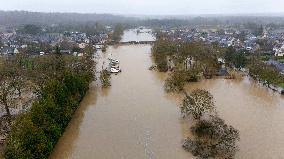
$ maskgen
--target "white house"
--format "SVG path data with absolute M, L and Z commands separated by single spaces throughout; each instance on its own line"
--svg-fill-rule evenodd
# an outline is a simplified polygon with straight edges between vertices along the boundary
M 18 49 L 16 47 L 14 50 L 14 54 L 16 54 L 20 53 Z
M 85 43 L 80 43 L 79 46 L 79 48 L 83 49 L 86 48 L 87 44 Z
M 275 49 L 275 56 L 282 56 L 280 57 L 284 56 L 284 43 L 283 46 L 281 48 L 277 49 Z

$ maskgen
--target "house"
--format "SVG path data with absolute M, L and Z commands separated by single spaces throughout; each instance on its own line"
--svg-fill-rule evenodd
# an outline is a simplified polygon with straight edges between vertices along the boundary
M 18 49 L 16 48 L 15 48 L 13 53 L 15 54 L 19 54 L 20 53 Z
M 86 48 L 87 44 L 85 43 L 80 43 L 79 46 L 80 49 L 82 49 Z
M 284 56 L 284 45 L 281 46 L 283 47 L 276 49 L 274 49 L 275 53 L 275 56 Z
M 70 54 L 71 52 L 71 50 L 60 50 L 60 53 L 65 54 Z
M 275 66 L 275 67 L 279 72 L 283 73 L 284 71 L 284 64 L 282 64 L 277 61 L 273 60 L 270 60 L 265 63 L 269 65 Z
M 1 52 L 2 56 L 3 55 L 13 54 L 14 53 L 14 49 L 10 47 L 6 46 L 2 48 L 0 52 Z

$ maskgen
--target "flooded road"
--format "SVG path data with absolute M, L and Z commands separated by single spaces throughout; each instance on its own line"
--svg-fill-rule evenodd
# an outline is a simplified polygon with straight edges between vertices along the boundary
M 183 150 L 181 146 L 183 138 L 188 135 L 188 125 L 180 117 L 180 111 L 177 105 L 181 100 L 180 96 L 176 95 L 169 95 L 164 92 L 163 83 L 166 75 L 147 70 L 152 64 L 150 55 L 151 49 L 151 45 L 125 45 L 123 46 L 112 46 L 108 48 L 107 53 L 100 53 L 99 65 L 109 57 L 120 60 L 121 64 L 122 73 L 117 75 L 113 75 L 111 80 L 112 86 L 108 89 L 101 89 L 99 85 L 95 82 L 91 85 L 90 89 L 73 118 L 62 137 L 59 141 L 52 154 L 49 159 L 87 159 L 91 158 L 98 159 L 189 159 L 193 158 L 191 154 Z M 284 99 L 278 94 L 272 92 L 265 88 L 258 85 L 246 78 L 242 80 L 227 80 L 221 79 L 207 80 L 197 83 L 189 84 L 186 89 L 191 90 L 198 88 L 208 89 L 213 95 L 215 99 L 219 115 L 229 124 L 240 130 L 241 141 L 239 143 L 240 150 L 235 157 L 238 159 L 279 159 L 284 158 Z M 138 37 L 142 37 L 151 38 L 148 36 L 136 34 L 134 31 L 126 32 L 122 41 L 132 40 Z

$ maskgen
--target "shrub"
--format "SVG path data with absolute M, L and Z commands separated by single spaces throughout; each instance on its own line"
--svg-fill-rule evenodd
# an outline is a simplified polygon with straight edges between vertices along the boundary
M 184 72 L 182 71 L 176 71 L 172 73 L 169 78 L 165 81 L 165 85 L 164 86 L 166 91 L 169 92 L 178 92 L 182 91 L 184 86 L 186 82 L 186 77 Z
M 111 73 L 106 69 L 105 69 L 101 71 L 100 74 L 100 78 L 102 85 L 103 88 L 107 88 L 107 87 L 111 86 L 111 81 L 110 83 L 111 77 Z
M 178 92 L 182 91 L 184 86 L 186 83 L 187 82 L 197 82 L 198 80 L 198 74 L 199 72 L 195 69 L 191 69 L 187 71 L 181 70 L 183 71 L 176 71 L 171 74 L 169 78 L 165 81 L 165 85 L 164 86 L 166 91 L 169 92 Z
M 183 103 L 181 109 L 182 114 L 183 114 L 186 116 L 192 115 L 195 119 L 200 119 L 204 113 L 208 112 L 212 112 L 215 111 L 215 107 L 213 99 L 213 97 L 209 92 L 205 90 L 197 89 L 198 90 L 194 90 L 190 95 L 187 95 L 183 101 Z
M 188 151 L 192 153 L 194 156 L 198 156 L 202 158 L 207 158 L 211 157 L 216 158 L 214 157 L 229 158 L 227 159 L 233 158 L 238 149 L 238 147 L 235 143 L 240 139 L 239 136 L 239 131 L 231 126 L 227 125 L 223 120 L 218 117 L 214 116 L 211 116 L 210 120 L 202 120 L 198 121 L 196 125 L 191 128 L 192 133 L 195 137 L 195 139 L 189 139 L 191 138 L 186 139 L 183 145 L 183 148 Z

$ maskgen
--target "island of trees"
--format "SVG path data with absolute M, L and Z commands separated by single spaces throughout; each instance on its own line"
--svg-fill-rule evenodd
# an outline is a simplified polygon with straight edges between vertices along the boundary
M 190 129 L 190 133 L 192 134 L 193 138 L 186 138 L 182 146 L 185 150 L 190 152 L 195 156 L 202 158 L 233 158 L 238 150 L 237 141 L 240 140 L 239 131 L 233 127 L 226 124 L 224 120 L 219 117 L 215 107 L 213 96 L 207 91 L 198 89 L 189 93 L 184 89 L 184 85 L 188 82 L 196 82 L 202 78 L 212 78 L 222 66 L 218 61 L 218 57 L 219 57 L 225 54 L 227 50 L 219 47 L 216 45 L 210 45 L 198 42 L 188 43 L 179 43 L 168 40 L 167 37 L 160 36 L 153 46 L 152 55 L 157 66 L 157 70 L 163 72 L 172 71 L 165 83 L 165 90 L 168 92 L 180 92 L 184 94 L 184 99 L 180 108 L 183 117 L 193 123 Z

